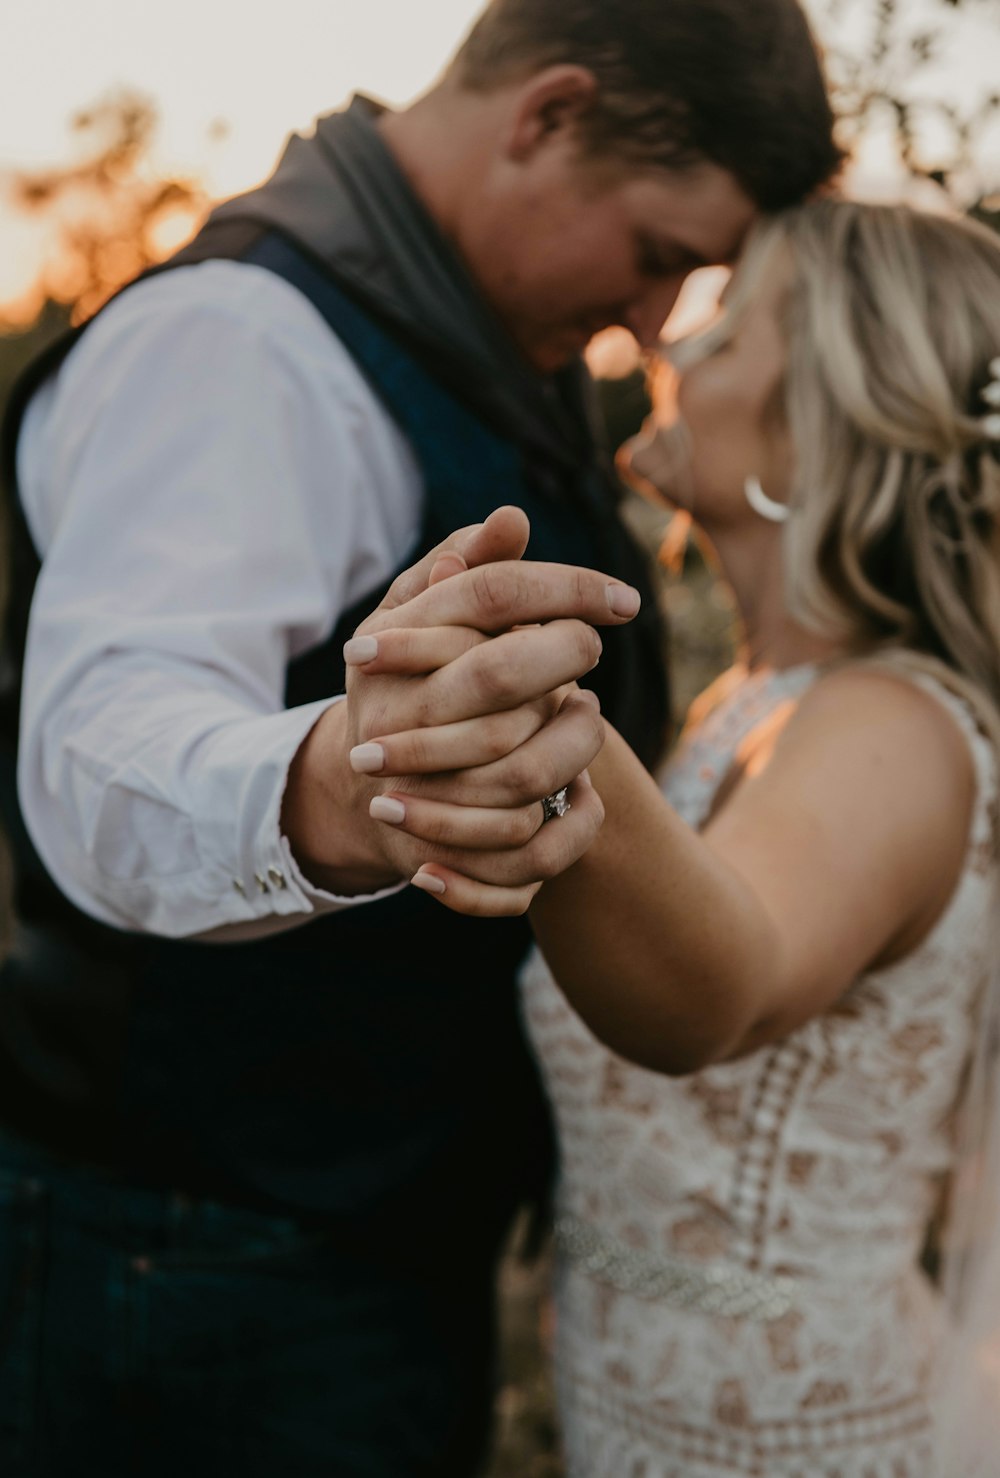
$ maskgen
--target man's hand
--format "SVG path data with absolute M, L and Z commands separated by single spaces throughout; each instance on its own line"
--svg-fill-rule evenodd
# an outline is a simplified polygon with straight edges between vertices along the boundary
M 594 666 L 601 652 L 596 624 L 623 624 L 639 609 L 636 591 L 601 574 L 566 566 L 518 563 L 528 529 L 518 510 L 501 510 L 479 528 L 460 532 L 403 575 L 348 645 L 348 700 L 329 709 L 301 747 L 291 771 L 283 809 L 283 827 L 307 876 L 333 891 L 358 893 L 411 877 L 427 860 L 454 867 L 505 895 L 498 912 L 522 912 L 540 881 L 564 869 L 588 846 L 603 818 L 598 798 L 581 775 L 603 743 L 603 727 L 593 699 L 563 688 Z M 385 735 L 406 736 L 408 765 L 423 744 L 422 774 L 410 774 L 386 796 L 387 763 L 399 772 L 399 745 L 387 756 L 378 739 Z M 555 826 L 542 827 L 541 797 L 570 783 L 574 809 Z

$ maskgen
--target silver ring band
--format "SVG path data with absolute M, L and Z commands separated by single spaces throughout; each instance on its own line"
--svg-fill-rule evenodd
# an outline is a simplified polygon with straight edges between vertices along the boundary
M 541 799 L 541 803 L 543 811 L 543 824 L 553 819 L 564 816 L 572 807 L 567 797 L 568 786 L 563 788 Z

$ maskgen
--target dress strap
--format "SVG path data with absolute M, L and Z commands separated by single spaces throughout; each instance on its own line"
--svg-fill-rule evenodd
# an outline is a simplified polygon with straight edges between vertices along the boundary
M 698 829 L 709 816 L 719 788 L 730 773 L 745 739 L 784 704 L 795 703 L 818 678 L 822 669 L 814 664 L 804 664 L 783 670 L 763 669 L 752 673 L 738 667 L 723 675 L 694 705 L 675 752 L 662 776 L 663 789 L 671 805 L 688 824 Z
M 995 857 L 1000 834 L 1000 816 L 997 811 L 1000 794 L 1000 759 L 995 742 L 987 732 L 983 720 L 977 713 L 973 701 L 952 688 L 941 678 L 927 671 L 891 668 L 893 672 L 910 680 L 937 700 L 948 712 L 966 739 L 973 761 L 976 783 L 976 794 L 970 836 L 970 847 L 982 857 Z

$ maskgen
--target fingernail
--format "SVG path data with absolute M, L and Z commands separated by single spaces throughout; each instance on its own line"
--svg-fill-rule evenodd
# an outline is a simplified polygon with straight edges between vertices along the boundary
M 429 893 L 440 895 L 446 893 L 446 885 L 444 881 L 435 875 L 419 871 L 411 879 L 411 885 Z
M 377 796 L 370 801 L 369 813 L 372 818 L 391 824 L 397 825 L 403 822 L 406 816 L 405 806 L 400 802 L 392 798 L 383 796 Z
M 630 617 L 635 615 L 640 608 L 641 598 L 638 591 L 631 587 L 621 584 L 607 586 L 607 597 L 609 606 L 615 615 L 623 617 Z
M 381 772 L 385 764 L 385 753 L 383 748 L 379 743 L 369 742 L 354 746 L 349 753 L 349 760 L 351 767 L 356 773 L 369 774 Z
M 346 665 L 362 665 L 371 661 L 377 657 L 379 649 L 378 640 L 373 636 L 362 636 L 349 639 L 343 647 L 343 657 Z

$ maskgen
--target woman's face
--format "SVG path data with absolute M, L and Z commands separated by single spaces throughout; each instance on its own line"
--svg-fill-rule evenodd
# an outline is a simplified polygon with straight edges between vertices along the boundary
M 780 312 L 791 277 L 791 263 L 779 253 L 766 264 L 752 301 L 743 309 L 731 333 L 719 347 L 681 372 L 677 393 L 678 412 L 686 430 L 689 465 L 689 509 L 706 530 L 761 522 L 745 501 L 744 484 L 748 476 L 757 476 L 769 497 L 784 503 L 789 498 L 792 470 L 792 450 L 779 399 L 787 359 Z

